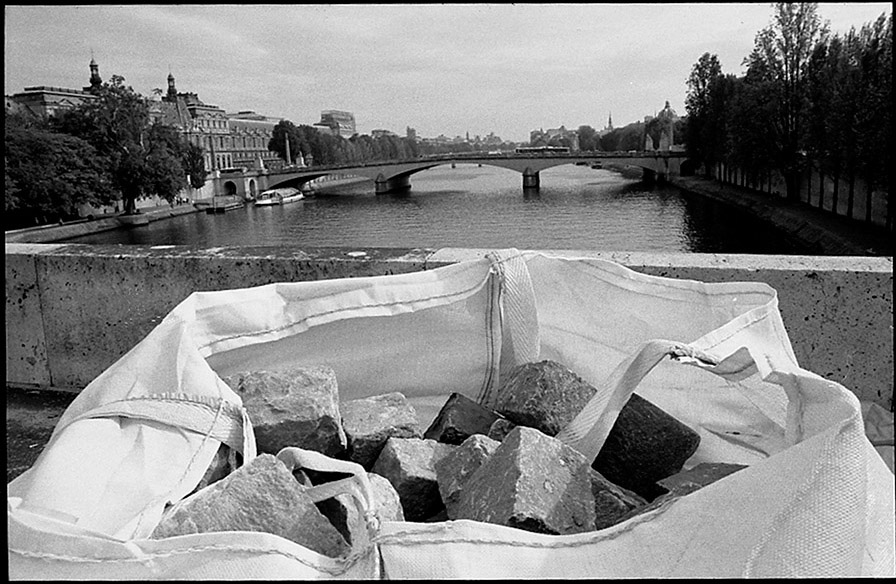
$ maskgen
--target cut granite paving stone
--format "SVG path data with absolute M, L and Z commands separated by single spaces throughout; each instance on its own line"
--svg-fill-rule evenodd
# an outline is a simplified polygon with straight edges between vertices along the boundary
M 632 509 L 622 520 L 651 511 L 661 506 L 669 504 L 746 467 L 742 465 L 729 463 L 702 463 L 687 471 L 683 471 L 660 481 L 657 488 L 662 489 L 663 493 L 644 506 Z
M 455 507 L 460 496 L 460 492 L 471 475 L 491 456 L 501 443 L 480 434 L 473 434 L 455 449 L 436 461 L 435 466 L 439 491 L 449 518 L 455 518 Z
M 680 471 L 684 463 L 697 449 L 700 439 L 697 433 L 646 399 L 634 393 L 622 409 L 592 467 L 613 483 L 636 493 L 649 501 L 666 492 L 656 482 Z M 597 391 L 594 387 L 560 363 L 545 360 L 521 365 L 512 371 L 498 393 L 495 410 L 515 424 L 536 428 L 552 437 L 571 422 Z M 503 426 L 489 431 L 495 437 L 499 437 Z
M 368 528 L 365 519 L 361 517 L 356 504 L 351 495 L 342 494 L 335 497 L 317 503 L 318 508 L 330 521 L 348 543 L 354 545 L 359 535 L 356 531 Z M 370 483 L 376 514 L 380 521 L 404 521 L 404 515 L 399 496 L 393 486 L 386 478 L 374 473 L 368 473 L 367 476 Z
M 717 481 L 746 467 L 746 465 L 727 463 L 700 463 L 689 470 L 680 472 L 676 474 L 658 481 L 659 485 L 671 492 L 681 494 L 687 494 Z
M 540 533 L 553 534 L 580 533 L 595 530 L 595 506 L 588 463 L 581 454 L 559 441 L 531 428 L 519 426 L 511 431 L 497 449 L 470 477 L 462 489 L 455 509 L 456 519 L 468 519 L 509 526 Z
M 224 478 L 241 465 L 237 457 L 242 458 L 238 453 L 225 444 L 222 443 L 216 452 L 208 468 L 202 478 L 193 492 L 200 490 Z
M 554 436 L 569 424 L 588 402 L 597 390 L 562 364 L 549 360 L 527 363 L 514 368 L 498 392 L 495 407 L 497 412 L 515 424 L 535 428 L 550 436 Z
M 487 435 L 490 438 L 499 442 L 503 441 L 506 435 L 517 425 L 507 419 L 502 417 L 495 420 L 488 430 Z
M 600 530 L 615 524 L 627 518 L 632 510 L 647 505 L 647 501 L 635 493 L 612 483 L 595 470 L 591 469 L 590 474 L 592 494 L 595 502 L 595 529 Z
M 341 406 L 342 422 L 348 441 L 348 453 L 349 459 L 361 465 L 367 470 L 371 470 L 385 444 L 390 437 L 403 438 L 423 438 L 415 410 L 403 394 L 396 392 L 387 394 L 343 402 Z
M 397 438 L 393 437 L 388 439 L 371 471 L 388 479 L 399 495 L 406 520 L 411 521 L 422 521 L 435 515 L 444 508 L 439 491 L 435 466 L 438 460 L 457 447 L 426 439 L 412 438 Z
M 323 516 L 283 463 L 270 454 L 262 454 L 223 479 L 181 501 L 166 513 L 151 537 L 157 539 L 188 534 L 227 531 L 246 531 L 265 532 L 280 536 L 327 556 L 338 557 L 348 553 L 349 545 L 327 518 Z
M 347 444 L 346 436 L 343 430 L 339 408 L 337 381 L 333 370 L 326 365 L 277 371 L 262 371 L 240 372 L 223 379 L 241 398 L 254 428 L 258 451 L 276 455 L 283 447 L 297 447 L 320 452 L 328 456 L 339 456 L 344 454 Z
M 500 416 L 495 412 L 459 393 L 452 393 L 439 413 L 424 434 L 424 438 L 431 439 L 448 444 L 459 445 L 474 434 L 487 434 L 491 426 Z
M 613 483 L 636 493 L 649 501 L 667 492 L 656 483 L 679 472 L 689 457 L 693 455 L 700 443 L 699 434 L 652 403 L 636 394 L 632 396 L 621 410 L 601 450 L 593 462 L 592 467 Z

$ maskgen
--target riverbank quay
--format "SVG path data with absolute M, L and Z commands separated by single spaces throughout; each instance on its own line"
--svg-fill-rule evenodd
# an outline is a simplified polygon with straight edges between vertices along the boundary
M 686 192 L 705 197 L 741 209 L 762 220 L 772 224 L 814 254 L 838 256 L 893 256 L 894 247 L 893 234 L 878 226 L 851 219 L 812 207 L 803 202 L 792 202 L 783 197 L 760 193 L 750 189 L 722 183 L 713 179 L 694 176 L 674 176 L 668 178 L 667 182 Z
M 5 242 L 10 243 L 51 243 L 100 232 L 137 227 L 147 223 L 193 213 L 201 211 L 190 203 L 181 205 L 165 205 L 140 209 L 139 213 L 132 215 L 117 214 L 63 224 L 46 225 L 5 232 Z
M 425 270 L 483 257 L 488 250 L 464 248 L 441 249 L 240 247 L 198 248 L 183 246 L 136 246 L 6 243 L 7 450 L 8 471 L 28 469 L 48 439 L 56 420 L 72 397 L 149 333 L 174 307 L 192 292 L 252 287 L 271 283 L 394 274 Z M 893 301 L 892 258 L 572 251 L 543 251 L 560 257 L 590 257 L 610 260 L 646 274 L 707 282 L 762 281 L 777 289 L 781 313 L 799 363 L 808 370 L 843 384 L 863 400 L 893 411 Z

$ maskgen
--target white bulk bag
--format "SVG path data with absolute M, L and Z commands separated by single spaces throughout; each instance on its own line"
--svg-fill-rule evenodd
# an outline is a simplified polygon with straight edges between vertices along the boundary
M 246 289 L 192 294 L 138 345 L 85 388 L 66 411 L 36 465 L 7 486 L 10 575 L 15 578 L 473 578 L 894 575 L 894 478 L 864 435 L 860 405 L 851 391 L 798 367 L 778 311 L 775 290 L 758 282 L 713 284 L 646 276 L 605 260 L 559 258 L 507 249 L 482 259 L 413 274 L 271 285 Z M 471 521 L 378 523 L 363 488 L 353 490 L 372 535 L 343 560 L 329 559 L 275 535 L 243 532 L 209 533 L 149 541 L 166 503 L 178 501 L 193 489 L 222 441 L 251 458 L 256 452 L 249 418 L 221 377 L 243 370 L 327 364 L 335 370 L 342 401 L 401 390 L 415 405 L 425 428 L 451 391 L 491 404 L 503 376 L 516 364 L 543 359 L 560 361 L 598 388 L 596 396 L 558 437 L 593 459 L 633 390 L 701 433 L 701 444 L 685 468 L 704 461 L 742 463 L 750 466 L 677 501 L 599 532 L 554 537 Z M 347 464 L 318 456 L 315 465 Z

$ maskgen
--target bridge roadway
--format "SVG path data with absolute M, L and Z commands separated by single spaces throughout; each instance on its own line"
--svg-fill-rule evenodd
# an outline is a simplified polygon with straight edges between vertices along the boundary
M 268 188 L 299 187 L 308 181 L 334 173 L 350 174 L 369 178 L 375 182 L 377 194 L 402 191 L 410 188 L 410 176 L 423 170 L 450 163 L 477 163 L 513 170 L 522 173 L 524 189 L 537 189 L 540 185 L 540 171 L 557 166 L 582 162 L 590 164 L 601 161 L 615 161 L 643 168 L 646 179 L 665 179 L 669 175 L 681 175 L 681 163 L 687 158 L 684 152 L 642 151 L 638 152 L 545 153 L 458 154 L 427 156 L 411 160 L 340 165 L 318 166 L 307 168 L 288 168 L 268 174 Z

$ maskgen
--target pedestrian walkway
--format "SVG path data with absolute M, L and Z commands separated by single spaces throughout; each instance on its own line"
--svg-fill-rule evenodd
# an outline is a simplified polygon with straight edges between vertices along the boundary
M 61 415 L 77 394 L 52 391 L 31 391 L 7 387 L 6 392 L 7 481 L 9 482 L 32 466 L 48 441 Z

